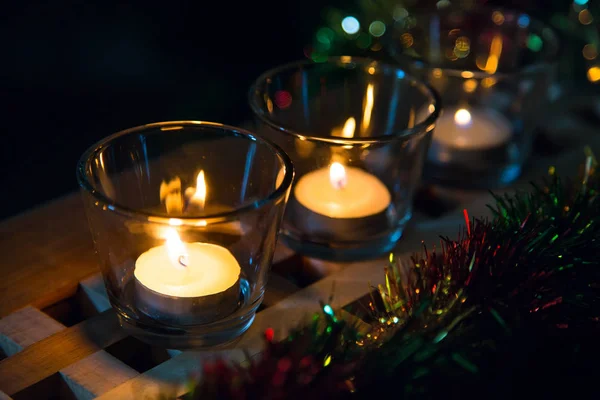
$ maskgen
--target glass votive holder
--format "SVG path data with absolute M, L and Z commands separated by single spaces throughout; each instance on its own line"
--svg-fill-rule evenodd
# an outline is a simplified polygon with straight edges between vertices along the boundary
M 94 145 L 83 154 L 77 166 L 77 174 L 96 251 L 110 301 L 125 329 L 143 341 L 168 348 L 181 348 L 214 346 L 232 341 L 248 329 L 262 300 L 279 228 L 294 176 L 291 160 L 277 146 L 242 129 L 209 122 L 178 121 L 150 124 L 119 132 Z
M 443 9 L 434 14 L 408 15 L 395 23 L 388 39 L 390 51 L 401 67 L 423 80 L 427 81 L 440 93 L 444 106 L 443 115 L 439 118 L 425 166 L 425 179 L 452 186 L 493 188 L 505 186 L 518 178 L 530 154 L 535 128 L 543 117 L 549 102 L 549 90 L 555 77 L 558 44 L 557 37 L 550 28 L 524 12 L 478 7 L 468 10 Z
M 421 177 L 423 163 L 440 108 L 436 93 L 425 84 L 409 76 L 402 69 L 369 60 L 344 56 L 321 63 L 302 61 L 278 67 L 265 73 L 256 80 L 249 92 L 249 102 L 255 116 L 257 133 L 274 141 L 292 158 L 297 176 L 283 223 L 283 238 L 288 247 L 310 257 L 339 260 L 348 260 L 371 257 L 388 251 L 394 247 L 411 217 L 413 196 Z

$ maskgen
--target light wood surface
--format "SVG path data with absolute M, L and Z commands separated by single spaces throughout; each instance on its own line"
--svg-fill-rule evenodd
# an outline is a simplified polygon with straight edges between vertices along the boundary
M 75 293 L 79 281 L 89 275 L 97 271 L 92 242 L 84 213 L 82 200 L 79 193 L 73 193 L 28 212 L 11 218 L 0 223 L 0 253 L 3 257 L 0 269 L 0 318 L 29 304 L 42 309 Z
M 4 318 L 0 319 L 0 347 L 6 356 L 11 356 L 19 352 L 33 344 L 40 341 L 64 329 L 64 326 L 52 318 L 40 311 L 32 307 L 28 306 Z
M 91 318 L 35 343 L 9 358 L 0 361 L 0 389 L 10 396 L 44 379 L 66 367 L 93 354 L 126 337 L 125 333 L 120 327 L 116 314 L 111 309 L 99 315 Z
M 139 373 L 116 358 L 103 350 L 101 350 L 65 368 L 60 371 L 61 376 L 69 387 L 77 400 L 91 400 L 106 392 L 139 375 Z

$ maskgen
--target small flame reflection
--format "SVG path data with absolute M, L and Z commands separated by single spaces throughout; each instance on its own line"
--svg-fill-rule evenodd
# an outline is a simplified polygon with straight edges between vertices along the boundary
M 194 193 L 192 197 L 195 202 L 203 208 L 204 208 L 207 193 L 207 189 L 205 180 L 204 171 L 202 170 L 198 173 L 197 179 L 196 188 Z

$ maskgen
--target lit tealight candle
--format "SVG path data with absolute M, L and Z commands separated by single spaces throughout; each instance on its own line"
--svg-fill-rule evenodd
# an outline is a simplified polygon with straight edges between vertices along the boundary
M 165 244 L 152 248 L 140 255 L 136 262 L 134 273 L 136 281 L 136 297 L 139 308 L 154 319 L 184 324 L 209 321 L 228 314 L 236 308 L 239 296 L 239 281 L 241 269 L 238 262 L 228 249 L 214 244 L 204 243 L 185 243 L 181 241 L 176 230 L 172 228 L 167 231 Z
M 331 240 L 360 240 L 385 230 L 388 224 L 387 212 L 391 201 L 391 196 L 386 186 L 375 176 L 359 168 L 344 166 L 340 163 L 334 162 L 327 168 L 318 169 L 303 176 L 297 183 L 294 190 L 293 204 L 295 204 L 294 217 L 296 225 L 305 233 Z
M 136 301 L 140 310 L 156 320 L 183 325 L 209 322 L 225 316 L 234 311 L 238 303 L 240 291 L 239 283 L 241 270 L 240 265 L 228 249 L 215 244 L 198 242 L 184 243 L 175 228 L 169 228 L 164 235 L 165 243 L 150 249 L 140 255 L 136 261 L 134 270 Z M 198 176 L 196 189 L 192 197 L 193 203 L 203 208 L 207 193 L 203 170 Z
M 477 150 L 493 148 L 504 144 L 509 141 L 512 134 L 512 128 L 508 120 L 500 114 L 492 110 L 472 109 L 461 108 L 447 110 L 437 121 L 433 141 L 448 147 L 454 147 L 463 150 Z
M 491 109 L 471 108 L 456 108 L 446 110 L 442 116 L 437 121 L 430 150 L 428 156 L 430 161 L 465 168 L 469 170 L 482 171 L 491 166 L 504 164 L 509 156 L 509 151 L 513 129 L 508 119 L 501 114 Z M 469 179 L 465 175 L 463 179 Z

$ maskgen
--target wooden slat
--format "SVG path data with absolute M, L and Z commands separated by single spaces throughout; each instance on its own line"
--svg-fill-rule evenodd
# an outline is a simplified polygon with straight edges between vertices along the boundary
M 60 371 L 62 377 L 75 396 L 76 400 L 90 400 L 102 394 L 139 375 L 139 373 L 128 366 L 105 351 L 101 350 L 87 357 L 68 366 Z
M 64 326 L 44 313 L 32 307 L 26 307 L 0 319 L 0 347 L 7 356 L 11 356 L 19 352 L 33 344 L 50 336 L 64 329 Z
M 11 218 L 0 223 L 0 253 L 3 259 L 0 268 L 0 317 L 5 316 L 16 310 L 28 305 L 33 305 L 39 308 L 43 308 L 74 294 L 79 281 L 97 270 L 92 241 L 84 214 L 82 200 L 79 193 L 73 193 L 21 215 Z
M 196 378 L 200 377 L 202 363 L 217 359 L 240 363 L 246 359 L 245 354 L 239 350 L 225 350 L 227 351 L 210 352 L 186 351 L 142 374 L 135 378 L 130 380 L 97 398 L 98 400 L 121 399 L 119 400 L 138 399 L 176 398 L 186 393 L 187 384 L 192 375 Z
M 126 335 L 120 326 L 116 315 L 112 309 L 57 333 L 32 345 L 11 357 L 0 361 L 0 390 L 11 396 L 68 366 L 124 338 Z
M 103 312 L 111 308 L 111 305 L 107 295 L 104 282 L 101 274 L 97 273 L 81 281 L 80 285 L 83 291 L 95 309 L 99 312 Z
M 319 300 L 328 301 L 335 283 L 334 307 L 340 308 L 360 298 L 370 291 L 369 283 L 376 285 L 384 281 L 381 268 L 384 259 L 374 261 L 346 264 L 343 270 L 293 294 L 257 314 L 254 323 L 242 338 L 234 346 L 238 349 L 245 349 L 251 357 L 257 354 L 263 349 L 265 329 L 271 327 L 275 330 L 277 339 L 283 339 L 291 329 L 296 327 L 313 313 L 320 310 Z M 142 398 L 156 398 L 160 392 L 170 390 L 177 396 L 184 394 L 187 379 L 193 372 L 198 370 L 205 358 L 211 353 L 185 351 L 180 354 L 114 389 L 99 398 L 103 399 L 118 398 L 122 400 Z M 218 353 L 226 359 L 239 361 L 244 359 L 242 352 Z

